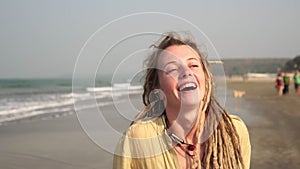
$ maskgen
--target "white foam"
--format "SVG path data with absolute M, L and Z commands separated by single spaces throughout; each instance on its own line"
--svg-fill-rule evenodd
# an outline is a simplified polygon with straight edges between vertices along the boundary
M 97 99 L 104 98 L 110 95 L 108 94 L 110 93 L 105 93 L 101 95 L 96 95 L 94 96 L 89 93 L 71 93 L 67 94 L 62 94 L 61 97 L 66 99 L 63 100 L 55 101 L 44 101 L 38 102 L 34 101 L 30 102 L 10 102 L 13 104 L 8 104 L 5 106 L 1 106 L 0 115 L 1 116 L 6 115 L 10 115 L 27 112 L 33 111 L 39 109 L 45 109 L 59 107 L 64 106 L 71 105 L 76 101 L 81 100 L 87 100 L 96 98 Z
M 53 102 L 45 104 L 46 103 L 31 106 L 19 108 L 8 110 L 0 111 L 0 115 L 13 114 L 15 114 L 25 112 L 32 111 L 38 109 L 42 109 L 55 107 L 67 105 L 73 104 L 74 101 L 72 99 L 68 100 L 59 102 Z
M 142 86 L 133 86 L 128 83 L 117 83 L 112 86 L 100 87 L 88 87 L 85 92 L 56 94 L 50 94 L 30 95 L 21 99 L 18 97 L 4 98 L 0 100 L 0 103 L 5 103 L 0 105 L 0 123 L 2 122 L 20 119 L 39 115 L 46 114 L 56 113 L 61 112 L 73 112 L 74 108 L 73 104 L 76 103 L 83 104 L 78 107 L 77 105 L 75 110 L 82 110 L 93 107 L 98 106 L 103 106 L 110 105 L 116 103 L 116 100 L 112 101 L 107 101 L 111 99 L 105 101 L 105 98 L 109 98 L 122 96 L 132 94 L 141 93 Z M 90 104 L 86 101 L 95 99 L 104 99 L 96 104 Z M 122 100 L 118 100 L 117 102 L 122 102 Z
M 71 112 L 75 111 L 73 106 L 69 106 L 71 107 L 60 108 L 56 108 L 49 110 L 37 110 L 25 113 L 13 114 L 8 115 L 10 116 L 2 116 L 0 119 L 0 124 L 4 122 L 16 120 L 22 119 L 39 115 L 51 114 L 59 112 L 69 112 L 69 114 L 73 114 Z M 110 101 L 108 102 L 100 102 L 102 103 L 84 105 L 79 107 L 77 105 L 76 110 L 76 111 L 80 112 L 83 110 L 96 107 L 98 106 L 99 107 L 110 105 L 111 105 L 115 102 Z M 123 101 L 118 101 L 118 103 L 121 102 Z M 55 115 L 58 116 L 60 115 Z
M 126 90 L 130 91 L 137 90 L 142 90 L 143 88 L 142 86 L 138 85 L 131 85 L 128 83 L 119 83 L 115 84 L 111 87 L 89 87 L 85 89 L 89 92 L 109 92 L 122 91 Z

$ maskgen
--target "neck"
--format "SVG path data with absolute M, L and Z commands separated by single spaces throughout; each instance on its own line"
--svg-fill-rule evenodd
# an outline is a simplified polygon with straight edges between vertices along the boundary
M 204 120 L 202 113 L 200 108 L 181 108 L 179 112 L 174 110 L 167 107 L 166 108 L 166 112 L 168 124 L 168 131 L 175 134 L 181 138 L 185 141 L 189 143 L 196 144 L 197 142 L 196 134 L 198 129 L 199 123 L 203 124 Z

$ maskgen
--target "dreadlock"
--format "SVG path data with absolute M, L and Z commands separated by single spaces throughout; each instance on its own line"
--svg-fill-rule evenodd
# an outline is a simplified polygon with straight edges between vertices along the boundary
M 204 156 L 201 163 L 205 169 L 217 168 L 222 169 L 241 168 L 245 168 L 242 157 L 241 153 L 241 149 L 238 134 L 234 125 L 227 111 L 221 107 L 217 101 L 213 98 L 207 109 L 208 117 L 206 120 L 207 125 L 204 127 L 204 131 L 205 135 L 209 133 L 213 132 L 210 136 L 204 143 Z M 207 124 L 213 121 L 212 123 L 218 122 L 218 124 Z M 213 127 L 216 126 L 216 129 Z

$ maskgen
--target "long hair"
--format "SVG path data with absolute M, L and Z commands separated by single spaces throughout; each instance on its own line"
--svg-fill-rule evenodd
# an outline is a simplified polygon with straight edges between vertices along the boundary
M 181 37 L 178 33 L 171 32 L 164 35 L 160 41 L 159 39 L 158 45 L 152 45 L 156 49 L 145 61 L 145 65 L 147 66 L 143 88 L 144 88 L 143 97 L 143 102 L 146 107 L 144 112 L 147 112 L 151 106 L 150 97 L 151 92 L 159 86 L 158 69 L 155 68 L 160 54 L 164 49 L 174 45 L 187 45 L 196 51 L 199 56 L 205 76 L 205 94 L 203 99 L 204 103 L 201 112 L 205 112 L 206 119 L 204 124 L 199 124 L 204 126 L 202 133 L 200 131 L 201 125 L 196 133 L 196 137 L 198 138 L 197 145 L 199 147 L 202 140 L 204 145 L 204 151 L 203 158 L 200 160 L 199 149 L 197 148 L 195 159 L 192 164 L 192 168 L 197 168 L 198 164 L 205 168 L 203 169 L 220 168 L 226 169 L 233 168 L 244 168 L 244 163 L 241 155 L 241 151 L 238 134 L 230 117 L 226 110 L 222 108 L 215 98 L 213 92 L 212 77 L 208 67 L 209 66 L 206 58 L 201 53 L 197 45 L 190 35 L 188 38 Z M 141 118 L 145 115 L 141 113 L 137 118 Z

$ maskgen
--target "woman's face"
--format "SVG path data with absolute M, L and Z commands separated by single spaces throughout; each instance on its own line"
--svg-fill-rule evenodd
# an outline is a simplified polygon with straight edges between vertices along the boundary
M 205 91 L 205 77 L 200 58 L 198 54 L 195 50 L 190 47 L 186 45 L 174 45 L 165 49 L 160 55 L 158 59 L 158 66 L 159 88 L 165 93 L 167 101 L 167 107 L 171 106 L 174 108 L 181 108 L 184 106 L 199 108 L 200 101 L 203 99 Z

